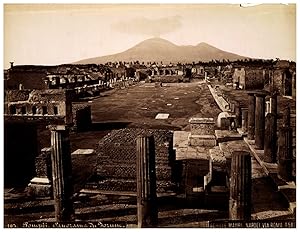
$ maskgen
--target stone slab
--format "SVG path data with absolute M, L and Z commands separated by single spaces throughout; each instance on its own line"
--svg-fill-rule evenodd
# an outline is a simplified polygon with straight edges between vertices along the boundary
M 41 151 L 42 152 L 51 152 L 51 147 L 44 147 L 46 148 L 42 148 Z
M 215 134 L 216 138 L 219 143 L 222 142 L 224 142 L 236 140 L 242 140 L 243 138 L 243 136 L 237 132 L 232 130 L 215 130 Z
M 204 160 L 208 160 L 209 158 L 208 152 L 209 152 L 207 148 L 203 147 L 194 147 L 189 146 L 185 147 L 181 147 L 176 149 L 176 160 L 182 160 L 195 159 Z
M 49 179 L 45 177 L 46 178 L 38 177 L 33 177 L 35 178 L 31 179 L 30 183 L 35 184 L 50 184 L 50 180 Z
M 190 118 L 189 121 L 189 123 L 194 124 L 213 124 L 215 123 L 213 118 L 197 118 L 193 117 L 195 118 Z
M 197 135 L 189 134 L 188 139 L 188 144 L 191 146 L 196 146 L 213 147 L 217 145 L 217 143 L 214 135 Z
M 73 155 L 90 155 L 95 154 L 95 150 L 93 149 L 78 149 L 71 154 Z
M 155 118 L 156 119 L 168 119 L 169 115 L 169 114 L 162 113 L 158 113 Z

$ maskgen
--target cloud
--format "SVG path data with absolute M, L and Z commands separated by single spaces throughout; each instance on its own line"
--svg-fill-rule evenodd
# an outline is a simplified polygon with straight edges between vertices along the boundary
M 150 19 L 143 17 L 136 18 L 129 20 L 116 23 L 112 25 L 112 28 L 119 32 L 123 33 L 132 34 L 146 35 L 157 36 L 161 36 L 161 35 L 176 31 L 177 29 L 181 28 L 182 24 L 181 23 L 181 17 L 177 15 L 176 16 L 166 17 L 155 19 Z

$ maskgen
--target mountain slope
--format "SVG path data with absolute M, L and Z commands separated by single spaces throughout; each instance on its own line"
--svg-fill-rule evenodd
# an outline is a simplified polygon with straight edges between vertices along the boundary
M 195 46 L 179 46 L 172 43 L 167 40 L 159 38 L 153 38 L 144 41 L 127 50 L 123 52 L 111 55 L 87 59 L 75 62 L 75 63 L 79 64 L 96 63 L 100 63 L 124 61 L 135 61 L 146 62 L 151 61 L 167 63 L 171 62 L 174 63 L 181 62 L 183 63 L 188 62 L 209 61 L 213 59 L 219 60 L 226 59 L 232 60 L 243 59 L 248 58 L 239 55 L 221 50 L 206 43 L 200 43 Z

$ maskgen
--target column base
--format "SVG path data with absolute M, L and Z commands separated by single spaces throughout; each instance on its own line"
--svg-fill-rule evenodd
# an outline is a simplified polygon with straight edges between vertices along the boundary
M 51 197 L 52 195 L 52 186 L 50 180 L 46 177 L 34 177 L 30 182 L 28 185 L 28 191 L 29 195 L 37 197 Z

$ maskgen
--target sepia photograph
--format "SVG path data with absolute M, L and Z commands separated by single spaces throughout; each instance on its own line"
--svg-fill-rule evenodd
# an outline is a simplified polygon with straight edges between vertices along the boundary
M 3 228 L 54 228 L 225 228 L 296 228 L 296 3 L 193 3 L 156 1 L 152 3 L 38 3 L 3 3 L 3 131 L 2 186 Z

